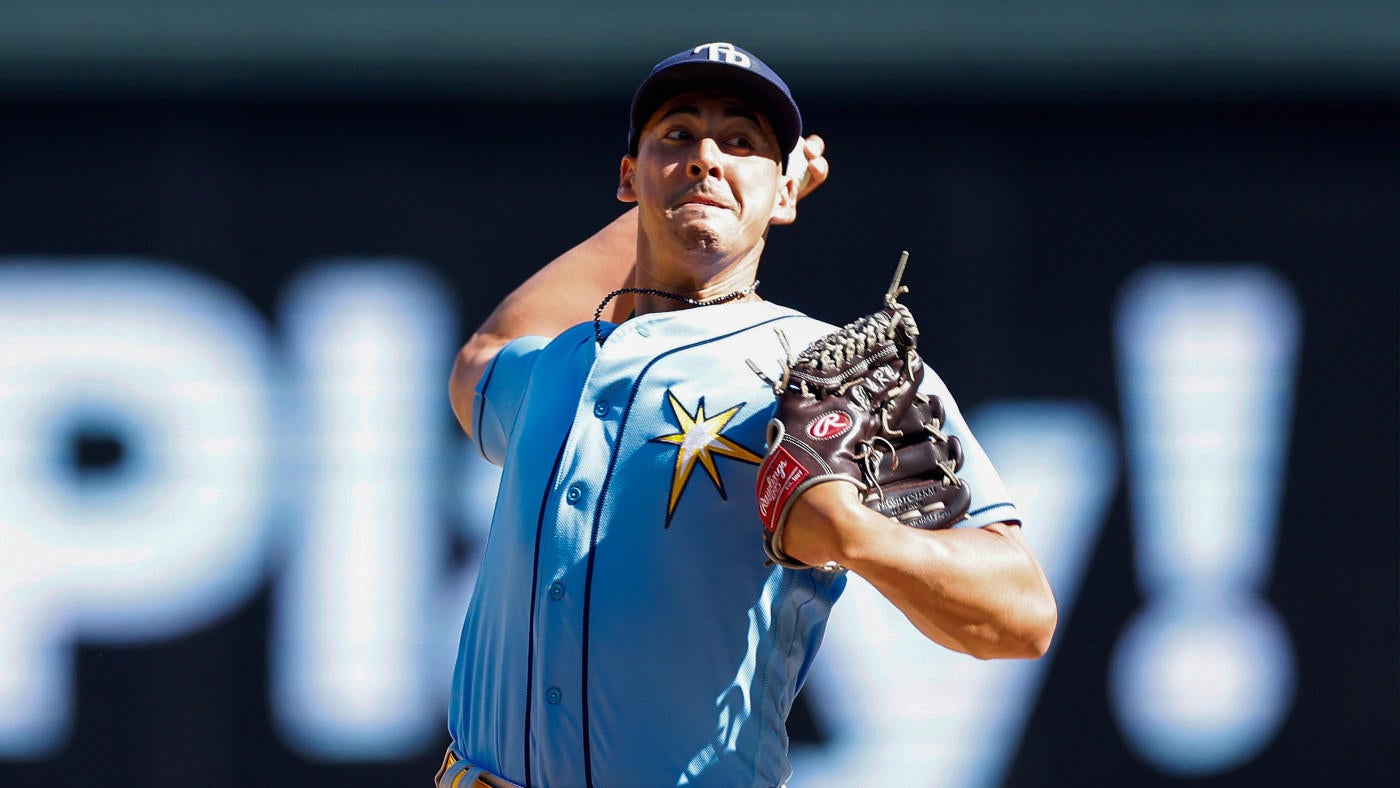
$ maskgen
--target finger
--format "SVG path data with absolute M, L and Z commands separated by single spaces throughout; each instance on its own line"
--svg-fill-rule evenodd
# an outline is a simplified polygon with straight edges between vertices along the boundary
M 808 162 L 807 173 L 803 184 L 804 192 L 799 196 L 805 196 L 825 182 L 829 176 L 829 162 L 823 157 Z
M 785 167 L 787 177 L 796 182 L 798 194 L 801 195 L 807 187 L 810 177 L 808 162 L 808 156 L 805 149 L 805 143 L 800 140 L 793 150 L 789 155 Z
M 804 178 L 799 184 L 799 199 L 806 196 L 826 181 L 829 175 L 829 163 L 825 156 L 825 141 L 819 136 L 814 134 L 809 136 L 799 144 L 799 149 L 804 153 L 806 160 L 806 170 Z

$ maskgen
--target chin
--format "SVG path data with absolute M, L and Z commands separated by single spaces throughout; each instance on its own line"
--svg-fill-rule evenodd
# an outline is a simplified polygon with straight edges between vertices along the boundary
M 711 226 L 703 224 L 689 224 L 680 228 L 678 234 L 684 248 L 693 251 L 718 252 L 723 247 L 724 235 Z

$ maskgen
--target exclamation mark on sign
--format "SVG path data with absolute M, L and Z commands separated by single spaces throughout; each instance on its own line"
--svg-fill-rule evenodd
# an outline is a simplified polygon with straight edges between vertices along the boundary
M 1299 328 L 1298 310 L 1289 288 L 1269 271 L 1256 267 L 1160 267 L 1146 269 L 1124 288 L 1117 312 L 1119 368 L 1131 495 L 1136 568 L 1145 603 L 1121 635 L 1110 671 L 1110 692 L 1123 733 L 1136 751 L 1165 774 L 1212 775 L 1240 766 L 1271 741 L 1292 703 L 1294 670 L 1290 641 L 1280 617 L 1262 596 L 1273 561 L 1280 488 L 1285 466 Z

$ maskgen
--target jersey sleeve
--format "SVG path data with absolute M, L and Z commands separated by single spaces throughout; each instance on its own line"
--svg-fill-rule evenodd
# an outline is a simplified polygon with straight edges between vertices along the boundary
M 507 446 L 531 375 L 542 350 L 550 341 L 544 337 L 521 337 L 510 342 L 497 353 L 479 381 L 474 394 L 472 436 L 483 458 L 498 466 L 503 464 Z
M 945 410 L 945 431 L 957 437 L 964 454 L 964 462 L 957 474 L 971 489 L 971 501 L 968 517 L 953 526 L 959 528 L 976 528 L 999 522 L 1021 523 L 1021 515 L 1007 492 L 1004 484 L 980 444 L 970 430 L 958 406 L 942 380 L 927 366 L 922 391 L 939 397 Z

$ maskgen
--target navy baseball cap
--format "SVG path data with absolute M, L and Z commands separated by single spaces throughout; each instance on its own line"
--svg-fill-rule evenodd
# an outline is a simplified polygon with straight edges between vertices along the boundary
M 638 88 L 632 100 L 628 150 L 631 155 L 637 155 L 640 131 L 654 112 L 669 99 L 686 91 L 713 89 L 731 91 L 753 103 L 773 127 L 782 150 L 784 168 L 787 154 L 796 147 L 802 130 L 802 121 L 799 109 L 787 85 L 774 71 L 752 54 L 730 43 L 717 42 L 700 45 L 667 58 L 656 65 L 649 76 Z

